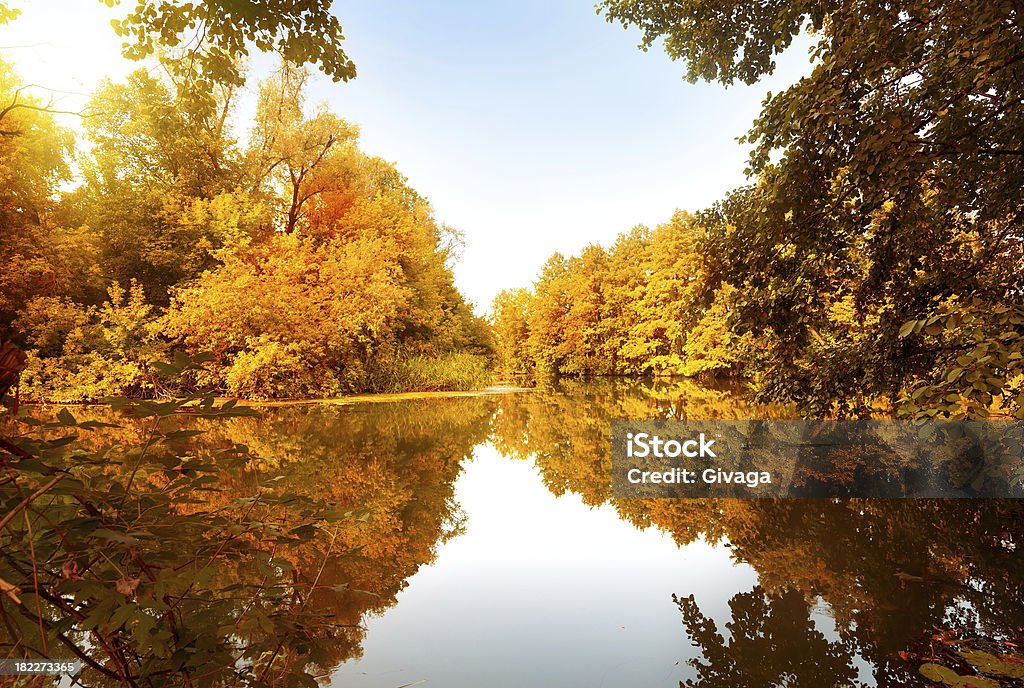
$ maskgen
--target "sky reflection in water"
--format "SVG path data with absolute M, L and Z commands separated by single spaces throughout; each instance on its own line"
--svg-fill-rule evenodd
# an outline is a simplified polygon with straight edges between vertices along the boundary
M 587 507 L 577 495 L 555 496 L 545 488 L 532 462 L 506 459 L 489 444 L 478 446 L 456 485 L 456 499 L 467 516 L 466 532 L 440 547 L 436 562 L 413 575 L 394 608 L 368 621 L 362 659 L 346 664 L 334 674 L 333 686 L 395 687 L 419 681 L 442 686 L 569 686 L 674 685 L 690 673 L 685 661 L 697 653 L 686 641 L 672 593 L 693 593 L 708 613 L 728 615 L 728 600 L 736 590 L 750 590 L 758 578 L 749 565 L 732 565 L 728 548 L 696 542 L 679 549 L 669 536 L 654 529 L 641 531 L 621 520 L 611 506 Z
M 921 686 L 913 661 L 937 632 L 953 633 L 971 643 L 1021 638 L 1024 620 L 1019 502 L 910 500 L 612 500 L 609 445 L 611 418 L 784 418 L 786 409 L 753 406 L 732 391 L 685 385 L 584 385 L 481 400 L 406 407 L 409 418 L 440 414 L 440 431 L 459 434 L 459 428 L 475 428 L 451 447 L 464 456 L 446 509 L 463 524 L 454 536 L 438 542 L 433 552 L 396 592 L 394 604 L 366 610 L 361 652 L 333 672 L 333 685 L 382 688 L 424 684 L 450 686 L 699 686 L 703 688 L 786 685 Z M 402 412 L 400 407 L 353 410 L 370 418 Z M 491 414 L 485 432 L 470 418 Z M 419 447 L 431 433 L 430 426 L 418 426 Z M 386 423 L 379 432 L 404 431 Z

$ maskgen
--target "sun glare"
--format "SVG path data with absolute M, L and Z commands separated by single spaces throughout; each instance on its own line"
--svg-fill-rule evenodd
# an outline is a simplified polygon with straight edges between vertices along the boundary
M 107 10 L 93 2 L 63 3 L 59 12 L 54 12 L 50 2 L 11 2 L 21 12 L 16 20 L 0 27 L 0 54 L 14 64 L 23 82 L 32 85 L 31 92 L 33 96 L 57 109 L 72 112 L 80 111 L 103 78 L 118 79 L 138 65 L 124 60 L 120 53 L 120 41 L 109 24 L 118 10 Z M 64 125 L 75 127 L 81 122 L 77 117 L 64 115 L 61 120 Z

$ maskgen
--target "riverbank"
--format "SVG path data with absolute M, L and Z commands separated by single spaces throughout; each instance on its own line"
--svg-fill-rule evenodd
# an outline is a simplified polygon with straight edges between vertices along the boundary
M 217 404 L 233 401 L 257 408 L 266 408 L 311 405 L 342 406 L 366 403 L 389 403 L 405 401 L 487 396 L 516 393 L 533 392 L 533 388 L 497 384 L 474 390 L 422 391 L 383 393 L 366 393 L 327 398 L 301 399 L 254 400 L 231 397 L 213 397 Z M 67 403 L 28 401 L 20 402 L 19 406 L 35 408 L 82 408 L 107 406 L 101 402 Z
M 359 394 L 333 398 L 284 400 L 251 401 L 243 400 L 246 404 L 256 407 L 275 407 L 309 405 L 331 405 L 340 406 L 365 403 L 388 403 L 415 400 L 423 400 L 485 396 L 529 392 L 534 391 L 533 388 L 519 387 L 500 385 L 493 385 L 478 390 L 377 393 Z

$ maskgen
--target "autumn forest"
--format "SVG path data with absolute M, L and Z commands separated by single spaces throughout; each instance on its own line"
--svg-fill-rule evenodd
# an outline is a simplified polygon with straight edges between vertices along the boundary
M 63 686 L 283 686 L 544 685 L 909 687 L 1022 685 L 1024 511 L 1015 499 L 639 499 L 612 493 L 612 420 L 823 419 L 994 420 L 1017 429 L 1024 415 L 1024 13 L 1020 0 L 963 2 L 600 0 L 586 17 L 629 43 L 629 52 L 715 92 L 767 83 L 797 50 L 804 74 L 764 98 L 742 137 L 745 181 L 707 202 L 598 236 L 583 222 L 564 231 L 582 239 L 571 252 L 552 250 L 530 283 L 492 284 L 493 303 L 473 302 L 459 272 L 470 232 L 447 223 L 418 176 L 372 152 L 368 123 L 319 97 L 382 72 L 359 73 L 360 56 L 341 29 L 347 9 L 328 0 L 76 0 L 110 24 L 124 69 L 65 109 L 59 90 L 29 80 L 17 46 L 0 47 L 0 659 L 71 660 L 83 671 Z M 519 8 L 471 2 L 457 10 L 516 35 Z M 493 216 L 547 201 L 505 186 Z M 483 59 L 441 38 L 434 53 L 403 60 Z M 0 26 L 16 36 L 24 3 L 0 0 Z M 1019 460 L 999 478 L 1021 490 L 1024 470 Z M 977 497 L 978 473 L 957 482 L 958 496 Z M 671 164 L 711 169 L 722 162 L 694 155 Z M 484 88 L 513 77 L 479 68 Z M 49 686 L 45 677 L 25 675 L 12 686 Z M 603 154 L 605 141 L 586 136 L 584 150 Z M 629 130 L 649 126 L 642 102 Z M 456 147 L 486 146 L 467 131 Z M 642 174 L 622 166 L 611 181 Z
M 684 10 L 668 24 L 647 2 L 607 2 L 606 18 L 643 29 L 646 45 L 660 40 L 693 79 L 753 82 L 772 69 L 772 57 L 805 28 L 819 36 L 812 74 L 768 99 L 749 133 L 751 182 L 708 209 L 679 212 L 659 227 L 627 230 L 613 246 L 592 245 L 575 257 L 552 256 L 532 288 L 503 291 L 484 320 L 455 289 L 451 271 L 460 241 L 393 165 L 360 152 L 357 126 L 305 99 L 308 69 L 292 58 L 259 85 L 256 118 L 244 134 L 228 126 L 244 76 L 234 35 L 246 31 L 242 15 L 207 47 L 154 46 L 156 30 L 174 17 L 176 3 L 155 3 L 166 15 L 134 14 L 119 30 L 139 39 L 129 56 L 157 55 L 123 82 L 104 84 L 81 114 L 82 140 L 62 126 L 10 63 L 3 64 L 3 264 L 0 321 L 5 339 L 26 352 L 19 392 L 24 400 L 95 401 L 107 396 L 161 397 L 176 385 L 153 367 L 179 354 L 208 356 L 208 366 L 188 383 L 240 398 L 316 398 L 356 392 L 476 388 L 500 378 L 603 375 L 732 377 L 749 380 L 764 399 L 795 402 L 812 415 L 861 415 L 878 411 L 965 417 L 1021 414 L 1020 195 L 1022 175 L 1019 29 L 1012 4 L 988 3 L 984 12 L 944 5 L 917 13 L 878 8 L 866 17 L 854 6 L 807 12 L 794 5 L 735 26 L 700 24 Z M 339 42 L 294 36 L 308 51 L 333 50 L 337 78 L 349 77 Z M 183 67 L 184 53 L 205 56 Z M 74 167 L 83 183 L 69 185 Z
M 308 107 L 303 98 L 304 69 L 286 65 L 260 86 L 257 118 L 246 145 L 238 144 L 224 125 L 232 106 L 233 88 L 220 84 L 202 97 L 191 97 L 169 77 L 138 70 L 124 83 L 110 83 L 95 95 L 83 120 L 90 151 L 78 159 L 86 181 L 82 186 L 58 194 L 71 162 L 71 140 L 48 113 L 29 107 L 9 111 L 5 124 L 20 133 L 5 138 L 6 185 L 3 293 L 4 327 L 29 353 L 22 383 L 26 397 L 62 401 L 93 401 L 112 395 L 159 396 L 165 383 L 149 369 L 153 363 L 170 359 L 174 350 L 211 356 L 209 372 L 194 382 L 241 397 L 320 397 L 405 386 L 419 366 L 458 367 L 465 385 L 482 379 L 490 340 L 486 327 L 455 290 L 448 262 L 456 236 L 435 220 L 429 206 L 389 163 L 364 155 L 357 146 L 358 129 L 332 113 Z M 19 85 L 9 64 L 3 75 L 6 96 L 17 106 Z

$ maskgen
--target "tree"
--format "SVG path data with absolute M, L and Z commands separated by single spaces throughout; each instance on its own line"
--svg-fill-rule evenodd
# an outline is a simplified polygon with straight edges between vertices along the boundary
M 439 385 L 444 388 L 478 384 L 491 346 L 489 334 L 455 287 L 451 269 L 453 232 L 435 222 L 430 206 L 392 165 L 362 153 L 356 145 L 356 129 L 322 107 L 310 118 L 302 112 L 304 73 L 285 66 L 262 86 L 256 125 L 246 157 L 246 177 L 254 195 L 277 210 L 277 231 L 259 234 L 236 232 L 210 255 L 219 264 L 174 289 L 172 304 L 164 321 L 165 333 L 192 353 L 211 349 L 216 358 L 205 382 L 245 397 L 324 397 L 349 392 Z
M 544 376 L 556 375 L 565 369 L 568 350 L 564 343 L 567 336 L 565 332 L 565 317 L 571 307 L 566 289 L 570 275 L 567 260 L 561 254 L 557 253 L 550 257 L 543 267 L 535 285 L 535 298 L 530 317 L 530 330 L 528 346 L 538 373 Z
M 930 317 L 937 301 L 971 295 L 996 308 L 1019 301 L 1022 231 L 1019 190 L 1024 183 L 1024 56 L 1020 4 L 1008 0 L 979 6 L 936 0 L 904 8 L 883 4 L 823 1 L 769 4 L 746 2 L 729 5 L 693 0 L 668 5 L 650 0 L 608 0 L 600 5 L 608 18 L 641 28 L 645 48 L 662 38 L 668 55 L 686 62 L 688 78 L 751 83 L 773 70 L 775 57 L 806 27 L 814 37 L 813 70 L 793 86 L 768 98 L 747 139 L 752 145 L 750 172 L 758 176 L 754 185 L 730 197 L 701 218 L 713 231 L 722 266 L 714 278 L 729 281 L 746 294 L 743 316 L 753 333 L 773 340 L 761 367 L 774 372 L 770 395 L 798 400 L 811 413 L 865 413 L 867 396 L 896 396 L 917 376 L 945 371 L 943 350 L 916 339 L 900 340 L 897 332 L 908 319 Z M 845 322 L 835 322 L 835 306 L 848 298 L 852 308 Z M 991 345 L 1000 346 L 999 333 L 991 331 Z M 1001 396 L 1007 389 L 998 384 L 991 393 Z
M 565 259 L 556 253 L 544 267 L 533 292 L 505 292 L 494 302 L 495 322 L 506 360 L 520 370 L 574 376 L 615 375 L 710 375 L 737 371 L 745 355 L 733 345 L 749 340 L 730 332 L 732 312 L 738 299 L 736 288 L 715 288 L 709 285 L 709 260 L 705 229 L 692 214 L 678 211 L 670 221 L 652 231 L 642 226 L 620 235 L 608 250 L 592 244 L 577 257 Z
M 609 366 L 614 374 L 638 375 L 645 373 L 648 350 L 638 345 L 638 331 L 643 331 L 647 323 L 638 322 L 637 301 L 646 291 L 649 277 L 647 265 L 652 250 L 650 231 L 647 227 L 638 226 L 619 236 L 609 250 L 608 280 L 603 289 L 605 302 L 600 324 L 601 337 L 605 344 L 610 357 Z
M 56 197 L 59 186 L 70 179 L 69 157 L 72 151 L 73 139 L 69 131 L 59 126 L 44 104 L 28 95 L 10 64 L 0 61 L 0 103 L 8 103 L 0 111 L 0 265 L 0 338 L 9 337 L 20 343 L 19 334 L 11 328 L 18 312 L 34 297 L 67 295 L 88 289 L 95 277 L 93 266 L 96 248 L 88 235 L 75 229 L 67 229 L 59 223 Z
M 497 365 L 500 370 L 513 375 L 527 375 L 533 370 L 533 362 L 529 355 L 527 344 L 529 333 L 529 319 L 532 295 L 525 288 L 515 290 L 503 290 L 494 298 L 490 323 L 495 334 L 497 353 Z
M 586 377 L 611 372 L 608 362 L 611 358 L 605 348 L 606 343 L 601 336 L 601 317 L 605 309 L 604 286 L 607 280 L 608 253 L 600 245 L 590 245 L 585 248 L 578 257 L 570 257 L 567 262 L 567 278 L 563 286 L 565 303 L 568 307 L 559 324 L 562 337 L 558 347 L 565 357 L 559 372 Z
M 269 230 L 269 219 L 258 201 L 238 191 L 242 181 L 241 157 L 226 125 L 234 94 L 231 90 L 219 91 L 220 100 L 199 101 L 180 98 L 172 84 L 140 68 L 123 83 L 104 83 L 93 98 L 91 107 L 97 114 L 84 121 L 85 130 L 93 145 L 82 165 L 86 183 L 79 193 L 68 198 L 101 240 L 103 251 L 101 263 L 106 278 L 124 283 L 136 278 L 154 302 L 165 306 L 172 285 L 195 277 L 215 264 L 213 253 L 230 236 L 241 233 L 253 234 Z
M 712 304 L 685 334 L 685 343 L 682 348 L 680 373 L 688 376 L 720 374 L 724 372 L 737 372 L 750 357 L 751 339 L 749 334 L 739 336 L 734 333 L 731 318 L 740 296 L 737 289 L 729 284 L 724 284 L 714 295 Z
M 308 119 L 303 111 L 304 89 L 308 74 L 283 62 L 277 73 L 261 85 L 248 162 L 252 188 L 268 192 L 279 199 L 281 218 L 280 225 L 285 233 L 292 233 L 307 214 L 310 200 L 339 187 L 343 173 L 337 166 L 347 157 L 337 154 L 344 147 L 353 145 L 358 135 L 358 129 L 321 107 Z
M 659 374 L 679 374 L 685 361 L 683 347 L 689 330 L 694 327 L 697 313 L 701 308 L 700 296 L 703 285 L 703 260 L 698 249 L 699 228 L 694 217 L 688 213 L 677 211 L 671 221 L 656 228 L 647 239 L 648 244 L 641 267 L 644 281 L 643 288 L 634 293 L 630 301 L 630 323 L 621 352 L 623 359 L 632 361 L 637 370 Z
M 324 397 L 366 388 L 367 366 L 377 357 L 393 356 L 395 321 L 409 299 L 409 291 L 399 281 L 400 269 L 379 239 L 366 238 L 343 245 L 316 246 L 299 236 L 280 234 L 252 246 L 221 253 L 222 266 L 176 292 L 166 323 L 166 332 L 182 342 L 191 351 L 211 350 L 217 357 L 211 382 L 225 386 L 232 393 L 249 397 Z
M 109 396 L 151 396 L 158 391 L 149 365 L 164 359 L 166 344 L 160 337 L 156 308 L 148 303 L 142 286 L 133 281 L 125 288 L 115 281 L 108 289 L 108 299 L 99 306 L 84 306 L 64 297 L 37 297 L 28 302 L 14 324 L 26 340 L 27 362 L 22 379 L 26 394 L 35 399 L 44 399 L 61 403 L 94 402 Z

